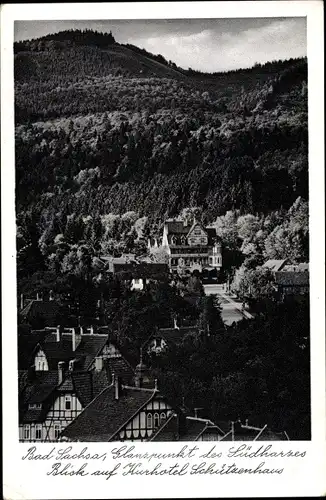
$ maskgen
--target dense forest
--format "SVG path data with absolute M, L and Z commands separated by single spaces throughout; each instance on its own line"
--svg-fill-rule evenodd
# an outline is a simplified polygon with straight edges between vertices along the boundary
M 273 62 L 231 72 L 206 74 L 189 68 L 184 70 L 165 58 L 129 44 L 117 44 L 112 34 L 76 30 L 63 32 L 15 44 L 16 197 L 18 293 L 69 293 L 78 297 L 79 316 L 93 316 L 98 298 L 104 300 L 106 321 L 110 321 L 122 347 L 127 347 L 134 363 L 141 345 L 159 318 L 160 324 L 168 325 L 173 315 L 179 315 L 186 322 L 207 322 L 207 315 L 215 315 L 216 334 L 203 342 L 191 337 L 162 360 L 150 360 L 165 390 L 179 405 L 181 394 L 191 408 L 212 401 L 207 413 L 213 418 L 227 417 L 238 418 L 237 411 L 255 421 L 274 423 L 278 429 L 286 428 L 293 437 L 304 438 L 309 435 L 309 304 L 288 305 L 280 311 L 270 308 L 249 325 L 245 322 L 226 334 L 221 325 L 219 309 L 204 298 L 199 285 L 190 281 L 134 294 L 104 277 L 97 257 L 132 252 L 139 256 L 147 254 L 147 238 L 161 236 L 164 219 L 169 216 L 184 217 L 187 212 L 195 213 L 198 219 L 215 227 L 223 242 L 223 279 L 232 280 L 236 289 L 244 272 L 253 270 L 269 258 L 285 258 L 294 263 L 309 260 L 308 159 L 307 106 L 307 61 L 303 59 Z M 192 308 L 180 293 L 180 287 L 198 292 L 198 305 Z M 165 261 L 160 251 L 152 251 L 152 260 Z M 249 397 L 255 387 L 255 402 Z
M 292 260 L 308 259 L 307 64 L 305 60 L 278 61 L 228 73 L 191 75 L 191 71 L 182 73 L 138 51 L 115 43 L 112 33 L 106 36 L 89 31 L 67 32 L 28 42 L 20 42 L 15 48 L 16 190 L 19 249 L 27 249 L 31 241 L 47 259 L 60 248 L 60 254 L 72 244 L 77 245 L 89 240 L 90 233 L 97 252 L 123 251 L 133 245 L 132 235 L 137 233 L 137 246 L 140 254 L 147 236 L 160 236 L 163 219 L 179 214 L 185 207 L 200 207 L 202 222 L 214 224 L 231 212 L 236 219 L 247 214 L 260 221 L 256 229 L 261 242 L 270 233 L 281 231 L 282 235 L 277 241 L 292 237 L 303 248 L 301 256 L 296 251 Z M 284 244 L 283 254 L 279 244 L 278 250 L 269 245 L 268 251 L 257 243 L 261 256 L 291 256 L 291 246 Z M 301 217 L 301 227 L 285 221 L 284 216 L 292 207 L 292 215 L 299 206 L 305 206 L 305 219 Z M 75 222 L 75 236 L 66 237 Z M 114 237 L 110 228 L 113 223 L 116 228 Z M 121 228 L 116 218 L 123 220 Z M 233 248 L 227 240 L 226 248 Z

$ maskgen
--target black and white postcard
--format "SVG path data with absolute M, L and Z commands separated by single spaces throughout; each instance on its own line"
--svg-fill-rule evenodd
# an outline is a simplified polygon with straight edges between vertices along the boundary
M 298 496 L 325 494 L 325 440 L 324 177 L 323 110 L 322 3 L 318 1 L 264 2 L 201 2 L 4 5 L 1 12 L 2 82 L 2 192 L 4 443 L 5 499 L 122 498 Z

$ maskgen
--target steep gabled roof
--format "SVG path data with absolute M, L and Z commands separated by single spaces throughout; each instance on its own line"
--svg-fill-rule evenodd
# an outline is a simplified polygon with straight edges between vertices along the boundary
M 217 234 L 215 228 L 211 227 L 206 227 L 198 221 L 194 220 L 192 224 L 185 225 L 183 221 L 173 220 L 174 219 L 169 219 L 165 222 L 165 226 L 169 243 L 171 242 L 171 237 L 174 236 L 180 237 L 182 235 L 186 237 L 188 236 L 196 225 L 199 225 L 208 236 L 208 245 L 212 245 L 216 241 L 220 241 L 221 239 Z
M 108 441 L 112 440 L 122 427 L 128 423 L 144 406 L 152 400 L 157 391 L 147 389 L 123 386 L 118 400 L 115 399 L 115 387 L 112 385 L 105 389 L 81 412 L 77 418 L 66 427 L 62 433 L 62 437 L 66 438 L 71 441 L 80 441 L 93 442 Z
M 64 339 L 58 342 L 41 342 L 36 346 L 34 350 L 35 355 L 39 348 L 45 353 L 48 364 L 51 371 L 57 369 L 58 363 L 61 361 L 68 362 L 76 357 L 76 353 L 72 350 L 71 341 Z
M 161 328 L 157 331 L 153 333 L 150 337 L 147 342 L 148 342 L 153 338 L 163 338 L 167 344 L 172 343 L 177 343 L 182 341 L 185 336 L 189 334 L 193 334 L 198 335 L 200 329 L 196 326 L 182 326 L 178 328 Z
M 61 306 L 56 301 L 32 300 L 19 312 L 21 318 L 28 322 L 33 319 L 38 318 L 42 318 L 47 325 L 54 325 L 56 321 L 59 314 L 61 310 Z
M 198 224 L 202 230 L 207 234 L 207 231 L 201 223 L 194 219 L 192 225 L 191 225 L 187 235 L 188 237 L 192 232 L 193 230 Z
M 186 432 L 181 434 L 179 440 L 182 441 L 194 441 L 198 440 L 198 439 L 205 430 L 210 422 L 209 421 L 195 418 L 191 418 L 187 417 L 186 420 Z
M 179 437 L 178 420 L 178 416 L 176 413 L 172 412 L 170 416 L 167 418 L 166 422 L 157 429 L 151 437 L 149 441 L 163 441 L 167 442 L 172 441 L 177 441 Z
M 287 432 L 275 432 L 267 428 L 266 428 L 264 429 L 263 429 L 259 436 L 257 436 L 255 440 L 258 441 L 284 441 L 289 440 L 289 438 L 286 433 Z
M 133 380 L 134 376 L 134 370 L 126 359 L 122 356 L 120 357 L 114 357 L 106 359 L 107 369 L 113 374 L 118 377 L 121 382 L 125 384 L 131 384 Z
M 83 358 L 80 368 L 85 370 L 89 369 L 95 358 L 102 350 L 106 344 L 108 340 L 107 336 L 103 335 L 89 334 L 83 334 L 81 338 L 81 342 L 77 347 L 75 353 L 76 358 L 80 357 Z
M 45 353 L 55 351 L 55 347 L 53 347 L 55 344 L 64 346 L 67 351 L 67 355 L 68 359 L 78 359 L 78 366 L 80 370 L 87 370 L 90 366 L 96 357 L 101 351 L 107 342 L 108 338 L 107 333 L 82 334 L 80 343 L 77 346 L 76 350 L 72 352 L 72 336 L 71 332 L 65 332 L 61 334 L 61 341 L 57 343 L 55 332 L 49 332 L 46 336 L 43 344 Z M 59 346 L 56 349 L 60 351 Z M 67 359 L 63 357 L 63 361 Z M 50 345 L 50 349 L 47 347 Z
M 181 234 L 187 235 L 190 229 L 190 225 L 185 225 L 183 221 L 178 221 L 173 219 L 169 219 L 165 221 L 165 226 L 167 230 L 167 234 L 170 235 L 174 234 L 179 235 L 183 235 Z
M 270 259 L 264 263 L 262 267 L 265 268 L 267 268 L 274 272 L 280 271 L 285 265 L 287 261 L 287 259 L 280 260 L 274 259 Z
M 43 342 L 45 337 L 48 333 L 47 330 L 39 330 L 37 331 L 33 331 L 27 334 L 18 334 L 18 368 L 22 370 L 27 370 L 33 363 L 33 355 L 35 348 L 39 342 Z
M 100 392 L 110 385 L 110 377 L 105 369 L 101 371 L 74 371 L 70 372 L 63 382 L 57 388 L 58 392 L 75 393 L 83 407 L 87 406 Z
M 160 426 L 151 438 L 150 441 L 197 441 L 204 432 L 213 430 L 215 434 L 217 433 L 223 436 L 223 431 L 213 424 L 213 422 L 208 419 L 204 419 L 195 417 L 187 416 L 173 412 L 162 426 Z M 180 426 L 180 419 L 182 419 L 182 423 Z
M 266 424 L 263 428 L 248 425 L 244 425 L 238 422 L 234 423 L 234 431 L 233 433 L 230 425 L 229 430 L 220 440 L 229 441 L 267 441 L 288 440 L 289 438 L 285 432 L 274 432 L 269 429 Z

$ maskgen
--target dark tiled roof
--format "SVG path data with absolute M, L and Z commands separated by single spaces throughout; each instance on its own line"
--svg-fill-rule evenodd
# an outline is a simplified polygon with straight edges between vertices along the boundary
M 56 341 L 56 336 L 55 332 L 49 332 L 45 339 L 44 349 L 47 354 L 48 345 L 64 345 L 69 355 L 73 354 L 70 359 L 78 359 L 78 368 L 81 370 L 88 370 L 94 359 L 103 348 L 106 343 L 108 338 L 106 334 L 81 334 L 81 342 L 77 346 L 76 350 L 72 351 L 72 333 L 63 332 L 61 335 L 61 343 Z
M 172 413 L 168 418 L 164 424 L 160 426 L 151 438 L 150 441 L 163 441 L 167 442 L 172 441 L 177 441 L 179 438 L 179 429 L 178 416 L 176 413 Z
M 150 441 L 195 441 L 208 429 L 214 429 L 214 433 L 223 434 L 223 432 L 219 429 L 209 420 L 193 417 L 186 417 L 181 414 L 172 413 L 165 423 L 165 424 L 160 427 L 152 437 Z
M 33 422 L 40 422 L 44 420 L 58 383 L 58 371 L 36 371 L 30 377 L 20 394 L 19 408 L 20 418 L 24 423 Z M 42 409 L 29 409 L 28 405 L 37 403 L 42 404 Z
M 289 440 L 285 432 L 275 432 L 266 428 L 266 429 L 262 431 L 260 435 L 255 439 L 258 441 L 284 441 Z
M 194 418 L 189 419 L 187 416 L 186 421 L 186 428 L 185 433 L 181 433 L 179 440 L 182 441 L 196 441 L 208 425 L 208 421 L 203 420 Z
M 66 339 L 63 339 L 59 342 L 44 342 L 39 344 L 40 348 L 44 351 L 50 370 L 54 370 L 57 369 L 58 363 L 61 361 L 68 363 L 70 360 L 75 359 L 76 355 L 72 349 L 71 342 Z M 36 347 L 35 352 L 36 354 L 37 349 Z
M 278 285 L 283 286 L 309 286 L 309 273 L 307 272 L 285 272 L 281 271 L 275 273 L 275 280 Z
M 232 437 L 231 425 L 229 428 L 229 431 L 220 439 L 226 441 L 230 441 L 233 439 L 236 441 L 269 441 L 288 440 L 286 433 L 282 432 L 277 433 L 270 430 L 266 425 L 261 428 L 248 425 L 243 425 L 236 422 L 234 425 L 234 437 Z
M 113 272 L 116 274 L 125 276 L 127 279 L 127 277 L 139 279 L 144 278 L 151 278 L 153 279 L 163 277 L 168 274 L 169 270 L 167 264 L 155 263 L 147 263 L 144 262 L 140 263 L 127 263 L 123 264 L 117 263 L 113 265 Z
M 31 333 L 18 335 L 18 365 L 19 369 L 23 370 L 27 370 L 33 363 L 33 353 L 35 348 L 38 343 L 42 341 L 47 334 L 47 330 L 40 330 L 38 331 L 32 331 Z
M 115 399 L 115 389 L 112 385 L 103 391 L 81 412 L 79 416 L 64 429 L 62 436 L 72 441 L 84 441 L 89 442 L 106 441 L 110 441 L 120 429 L 125 424 L 151 400 L 155 394 L 155 391 L 128 387 L 124 386 L 118 400 Z
M 47 325 L 51 325 L 56 324 L 57 318 L 60 313 L 61 309 L 60 305 L 55 301 L 32 300 L 19 312 L 20 316 L 26 321 L 28 321 L 39 317 L 43 319 Z
M 173 235 L 178 237 L 183 235 L 186 236 L 188 235 L 195 225 L 199 224 L 204 230 L 207 234 L 208 238 L 208 245 L 212 245 L 214 241 L 219 241 L 220 239 L 217 234 L 215 228 L 202 226 L 198 221 L 192 223 L 187 225 L 184 225 L 183 221 L 171 220 L 167 220 L 165 224 L 167 231 L 168 241 L 171 242 L 171 238 Z M 180 244 L 180 241 L 177 243 Z
M 189 232 L 192 225 L 185 225 L 183 221 L 171 220 L 167 220 L 165 223 L 167 230 L 167 231 L 169 235 L 176 234 L 180 235 L 182 234 L 187 235 Z
M 160 328 L 157 333 L 153 333 L 153 338 L 160 338 L 162 337 L 167 343 L 172 342 L 176 343 L 182 341 L 182 340 L 185 336 L 189 334 L 193 334 L 198 335 L 199 331 L 198 327 L 192 326 L 193 327 L 187 326 L 182 326 L 184 327 L 174 328 Z
M 102 390 L 109 386 L 111 379 L 105 369 L 99 372 L 95 371 L 74 371 L 70 372 L 63 382 L 60 385 L 57 389 L 60 392 L 68 392 L 76 394 L 83 407 L 87 406 Z
M 81 365 L 81 369 L 87 370 L 90 366 L 94 360 L 94 359 L 100 352 L 103 348 L 107 342 L 108 338 L 105 335 L 87 334 L 82 335 L 80 344 L 77 347 L 75 353 L 75 357 L 83 357 L 84 360 Z
M 130 364 L 126 360 L 125 358 L 121 357 L 114 357 L 107 359 L 107 367 L 111 374 L 115 374 L 124 384 L 131 384 L 133 380 L 134 376 L 134 371 Z

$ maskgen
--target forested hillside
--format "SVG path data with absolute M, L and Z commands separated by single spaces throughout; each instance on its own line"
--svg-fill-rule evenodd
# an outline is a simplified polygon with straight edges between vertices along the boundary
M 159 233 L 164 217 L 178 214 L 184 207 L 200 207 L 202 220 L 212 224 L 229 210 L 238 216 L 250 214 L 259 219 L 263 226 L 265 218 L 279 221 L 269 226 L 270 233 L 281 223 L 279 214 L 286 213 L 299 197 L 304 204 L 308 196 L 307 127 L 307 61 L 302 59 L 274 62 L 228 73 L 203 74 L 192 70 L 183 70 L 161 56 L 154 56 L 143 50 L 115 43 L 114 36 L 70 31 L 15 45 L 16 170 L 18 234 L 23 238 L 19 244 L 25 249 L 32 239 L 43 253 L 45 246 L 51 246 L 58 235 L 75 244 L 85 240 L 91 233 L 95 242 L 105 234 L 109 240 L 113 240 L 108 224 L 127 213 L 132 212 L 131 220 L 119 234 L 124 241 L 146 221 L 146 229 L 139 238 Z M 77 224 L 71 241 L 68 236 L 73 221 Z

